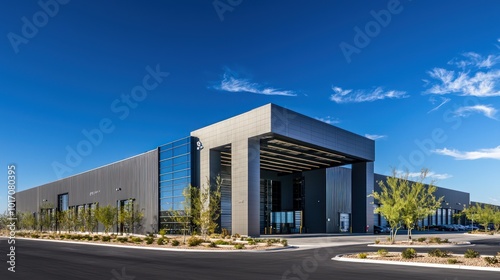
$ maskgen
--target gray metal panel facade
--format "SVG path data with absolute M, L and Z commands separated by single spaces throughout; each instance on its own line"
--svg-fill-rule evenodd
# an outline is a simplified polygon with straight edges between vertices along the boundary
M 44 199 L 45 200 L 57 207 L 59 194 L 69 193 L 69 206 L 75 206 L 97 202 L 102 206 L 109 205 L 116 206 L 118 200 L 125 200 L 131 198 L 135 199 L 139 209 L 143 210 L 145 219 L 143 225 L 143 232 L 148 231 L 153 231 L 157 229 L 158 207 L 158 151 L 155 149 L 146 153 L 79 174 L 34 188 L 16 193 L 17 207 L 17 211 L 37 212 Z M 117 187 L 122 190 L 116 191 Z
M 327 148 L 362 160 L 371 161 L 375 161 L 375 144 L 373 140 L 367 138 L 312 118 L 281 107 L 274 104 L 270 104 L 271 108 L 271 131 L 274 133 L 315 145 L 321 147 Z
M 327 218 L 326 226 L 326 233 L 336 233 L 340 232 L 340 213 L 351 213 L 352 209 L 352 188 L 351 190 L 352 173 L 351 169 L 339 167 L 335 167 L 326 169 L 326 220 Z

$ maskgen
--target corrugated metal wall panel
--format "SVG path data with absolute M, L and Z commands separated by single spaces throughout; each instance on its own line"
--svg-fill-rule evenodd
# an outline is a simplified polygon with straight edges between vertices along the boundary
M 125 200 L 131 198 L 135 199 L 139 209 L 143 210 L 145 218 L 142 231 L 154 231 L 157 229 L 158 203 L 158 151 L 156 149 L 140 155 L 117 162 L 83 173 L 40 186 L 35 188 L 19 192 L 16 196 L 17 204 L 17 211 L 37 212 L 43 200 L 47 200 L 47 203 L 51 203 L 57 208 L 57 199 L 59 194 L 69 193 L 69 206 L 75 206 L 97 202 L 103 206 L 110 204 L 116 206 L 118 200 Z

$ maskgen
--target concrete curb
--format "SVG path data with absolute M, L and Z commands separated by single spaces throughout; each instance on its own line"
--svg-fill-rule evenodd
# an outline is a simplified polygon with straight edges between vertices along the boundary
M 381 247 L 400 248 L 449 248 L 462 247 L 466 247 L 475 246 L 475 244 L 471 244 L 470 242 L 463 242 L 463 244 L 445 245 L 438 245 L 440 244 L 433 245 L 427 244 L 429 245 L 412 245 L 410 244 L 406 245 L 402 244 L 400 245 L 380 244 L 369 244 L 366 246 L 371 247 Z
M 337 261 L 363 263 L 381 264 L 394 265 L 406 266 L 425 267 L 437 268 L 456 269 L 472 270 L 481 271 L 489 271 L 500 272 L 500 268 L 490 267 L 468 266 L 461 265 L 443 264 L 424 263 L 412 262 L 389 261 L 379 260 L 359 259 L 347 258 L 342 255 L 337 255 L 331 259 Z
M 41 241 L 62 243 L 69 244 L 91 245 L 96 246 L 114 247 L 121 248 L 136 249 L 151 250 L 164 251 L 187 252 L 194 252 L 201 253 L 199 252 L 216 253 L 242 252 L 249 253 L 265 253 L 278 252 L 284 250 L 288 250 L 297 249 L 299 246 L 288 246 L 280 248 L 274 248 L 259 250 L 250 250 L 246 249 L 236 250 L 205 250 L 193 249 L 171 248 L 163 248 L 153 247 L 135 246 L 112 244 L 84 242 L 70 241 L 59 240 L 45 239 L 41 239 L 20 237 L 16 237 L 16 239 L 21 240 Z M 9 239 L 4 237 L 0 237 L 0 239 Z

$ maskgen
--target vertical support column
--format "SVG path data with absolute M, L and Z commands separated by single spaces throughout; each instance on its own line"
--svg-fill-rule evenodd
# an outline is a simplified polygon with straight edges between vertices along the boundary
M 259 236 L 260 234 L 260 159 L 260 139 L 243 139 L 232 143 L 232 225 L 232 233 L 237 233 L 252 236 Z
M 367 197 L 373 192 L 374 186 L 374 166 L 373 162 L 365 162 L 361 163 L 352 164 L 352 223 L 352 232 L 358 233 L 362 233 L 366 232 L 366 228 L 368 225 L 368 232 L 373 232 L 374 221 L 373 204 L 373 197 Z

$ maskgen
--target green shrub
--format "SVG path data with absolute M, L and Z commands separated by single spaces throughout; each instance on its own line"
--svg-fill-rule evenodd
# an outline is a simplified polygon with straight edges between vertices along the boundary
M 362 259 L 366 259 L 367 257 L 367 253 L 359 253 L 358 256 L 358 258 Z
M 70 234 L 65 234 L 65 238 L 68 239 L 72 239 L 72 235 Z
M 177 246 L 181 243 L 177 240 L 176 239 L 172 240 L 172 246 Z
M 94 235 L 93 238 L 94 241 L 99 241 L 100 240 L 100 236 L 98 235 Z
M 388 250 L 384 249 L 379 249 L 377 252 L 377 254 L 383 257 L 387 256 L 388 252 Z
M 433 257 L 440 257 L 438 258 L 448 257 L 450 256 L 450 252 L 446 251 L 443 251 L 439 249 L 434 249 L 428 252 L 428 256 Z
M 489 264 L 498 264 L 499 262 L 499 260 L 495 257 L 484 257 L 484 260 Z
M 431 237 L 429 240 L 430 243 L 434 243 L 441 244 L 443 242 L 440 237 Z
M 166 230 L 165 229 L 161 229 L 159 232 L 159 235 L 163 238 L 164 238 L 166 234 Z
M 231 237 L 238 238 L 242 237 L 239 235 L 241 234 L 236 233 Z
M 422 237 L 421 237 L 416 240 L 419 242 L 425 242 L 427 239 L 428 238 Z
M 379 244 L 380 242 L 379 238 L 378 240 L 377 238 L 375 241 L 375 244 Z
M 210 242 L 210 245 L 209 243 L 208 247 L 215 248 L 217 247 L 217 244 L 214 242 Z
M 447 258 L 447 263 L 450 264 L 457 264 L 458 262 L 458 260 L 453 258 L 449 258 L 448 260 Z
M 244 247 L 244 244 L 239 243 L 241 244 L 236 244 L 233 246 L 237 249 L 244 249 L 245 245 Z
M 149 236 L 143 239 L 146 241 L 146 244 L 152 244 L 154 242 L 154 238 Z
M 37 240 L 40 236 L 41 235 L 35 233 L 30 235 L 31 237 L 32 238 L 36 238 Z
M 131 241 L 132 239 L 132 242 L 138 243 L 141 243 L 143 240 L 139 237 L 132 237 Z
M 464 252 L 464 257 L 467 258 L 476 258 L 480 257 L 480 253 L 476 251 L 471 249 L 467 249 L 465 253 Z
M 266 240 L 267 246 L 272 246 L 274 242 L 274 240 L 272 239 L 268 239 Z
M 228 230 L 224 228 L 222 228 L 221 233 L 221 238 L 223 238 L 223 239 L 230 235 Z
M 109 236 L 102 236 L 102 241 L 107 242 L 109 242 L 111 239 L 111 237 Z
M 160 237 L 157 241 L 157 245 L 164 245 L 164 238 L 162 238 Z
M 412 259 L 417 257 L 417 253 L 415 249 L 411 248 L 406 248 L 408 249 L 403 250 L 401 254 L 402 254 L 402 258 L 407 259 Z
M 248 243 L 248 245 L 256 245 L 257 242 L 254 240 L 256 239 L 248 238 L 246 240 Z
M 196 236 L 194 236 L 190 237 L 187 241 L 188 245 L 192 247 L 200 245 L 203 241 L 203 239 L 195 237 Z
M 118 237 L 116 240 L 119 242 L 123 243 L 128 242 L 128 237 Z
M 230 242 L 222 240 L 216 240 L 214 243 L 217 245 L 231 245 Z
M 286 239 L 282 239 L 281 242 L 281 243 L 284 247 L 288 246 L 288 243 Z
M 443 241 L 442 239 L 442 243 L 449 243 L 449 240 L 448 239 L 444 239 Z

